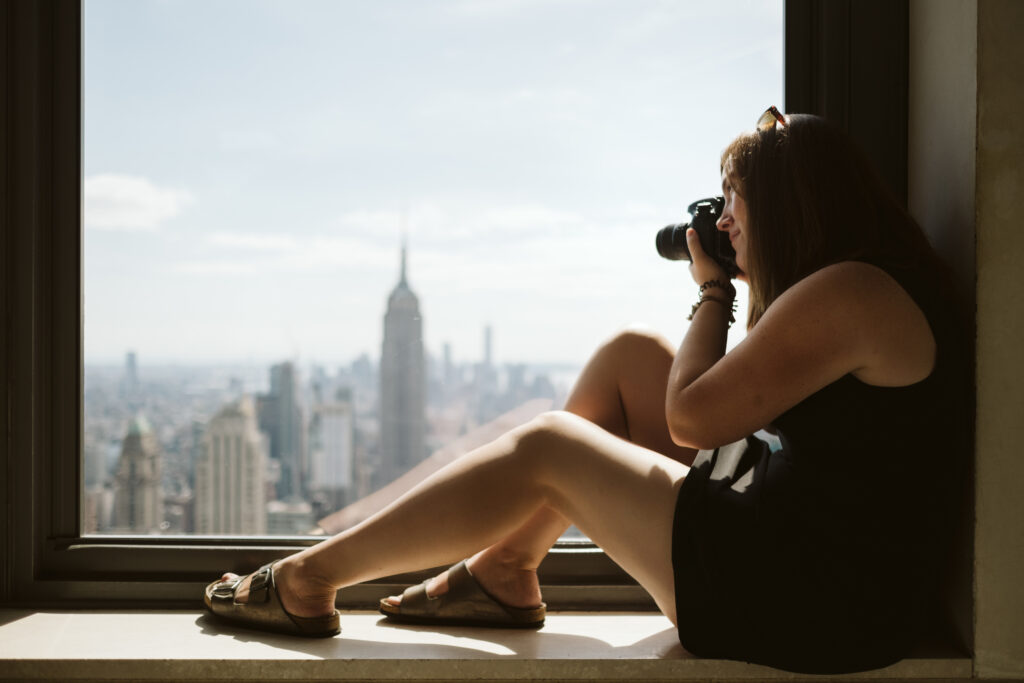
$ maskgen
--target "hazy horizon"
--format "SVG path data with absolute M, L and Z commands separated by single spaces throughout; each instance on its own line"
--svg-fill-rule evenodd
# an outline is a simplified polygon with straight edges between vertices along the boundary
M 580 365 L 602 340 L 628 323 L 642 322 L 678 341 L 696 292 L 685 265 L 662 260 L 654 250 L 654 234 L 663 224 L 679 221 L 691 200 L 717 193 L 719 151 L 771 104 L 782 106 L 782 5 L 777 2 L 582 2 L 578 0 L 453 0 L 445 2 L 214 1 L 200 2 L 86 0 L 84 7 L 84 333 L 86 364 L 117 367 L 132 350 L 144 365 L 264 365 L 286 359 L 332 366 L 366 355 L 379 359 L 386 297 L 398 281 L 400 246 L 408 240 L 408 282 L 419 298 L 427 353 L 439 358 L 447 342 L 459 364 L 482 358 L 484 326 L 493 328 L 495 363 Z

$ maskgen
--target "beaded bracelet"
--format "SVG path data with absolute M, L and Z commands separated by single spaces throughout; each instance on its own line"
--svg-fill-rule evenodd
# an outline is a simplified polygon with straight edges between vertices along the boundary
M 728 326 L 731 326 L 735 321 L 735 315 L 736 307 L 735 300 L 727 301 L 723 299 L 709 295 L 702 295 L 698 301 L 692 306 L 690 314 L 686 319 L 691 321 L 701 305 L 707 301 L 713 301 L 720 304 L 725 307 L 728 313 Z
M 701 305 L 707 301 L 713 301 L 718 303 L 725 307 L 729 315 L 728 320 L 728 326 L 731 326 L 735 321 L 735 300 L 729 301 L 716 297 L 708 295 L 704 295 L 692 306 L 690 314 L 687 319 L 692 321 L 695 314 Z
M 712 287 L 718 287 L 724 290 L 728 295 L 731 300 L 734 300 L 736 296 L 736 290 L 734 286 L 731 282 L 721 282 L 723 281 L 713 279 L 705 282 L 699 286 L 699 296 L 702 296 L 706 290 Z

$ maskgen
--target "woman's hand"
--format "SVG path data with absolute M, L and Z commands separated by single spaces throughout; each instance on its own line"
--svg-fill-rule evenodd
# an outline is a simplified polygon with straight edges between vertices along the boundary
M 691 256 L 690 273 L 696 283 L 700 285 L 712 280 L 717 280 L 724 283 L 728 282 L 730 278 L 724 269 L 706 253 L 703 249 L 696 231 L 692 228 L 688 228 L 686 234 L 687 245 Z

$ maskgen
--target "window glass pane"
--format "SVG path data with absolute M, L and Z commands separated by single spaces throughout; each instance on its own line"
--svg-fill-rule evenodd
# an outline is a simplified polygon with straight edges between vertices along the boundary
M 653 246 L 658 228 L 685 220 L 689 202 L 719 193 L 719 151 L 770 104 L 782 105 L 782 10 L 779 2 L 548 1 L 348 2 L 86 0 L 84 48 L 84 313 L 85 335 L 84 533 L 245 534 L 333 533 L 363 519 L 434 469 L 545 409 L 561 407 L 576 375 L 596 345 L 629 323 L 642 322 L 679 341 L 696 291 L 684 264 L 661 259 Z

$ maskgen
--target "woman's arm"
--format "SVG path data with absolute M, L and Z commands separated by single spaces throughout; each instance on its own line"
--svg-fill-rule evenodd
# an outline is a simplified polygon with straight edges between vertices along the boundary
M 714 448 L 751 434 L 800 401 L 848 373 L 875 385 L 901 386 L 927 377 L 934 362 L 935 344 L 927 321 L 908 294 L 883 270 L 865 263 L 845 262 L 824 268 L 799 282 L 777 299 L 741 344 L 724 356 L 725 330 L 722 307 L 711 301 L 699 307 L 671 368 L 665 407 L 670 433 L 677 444 L 698 448 Z

